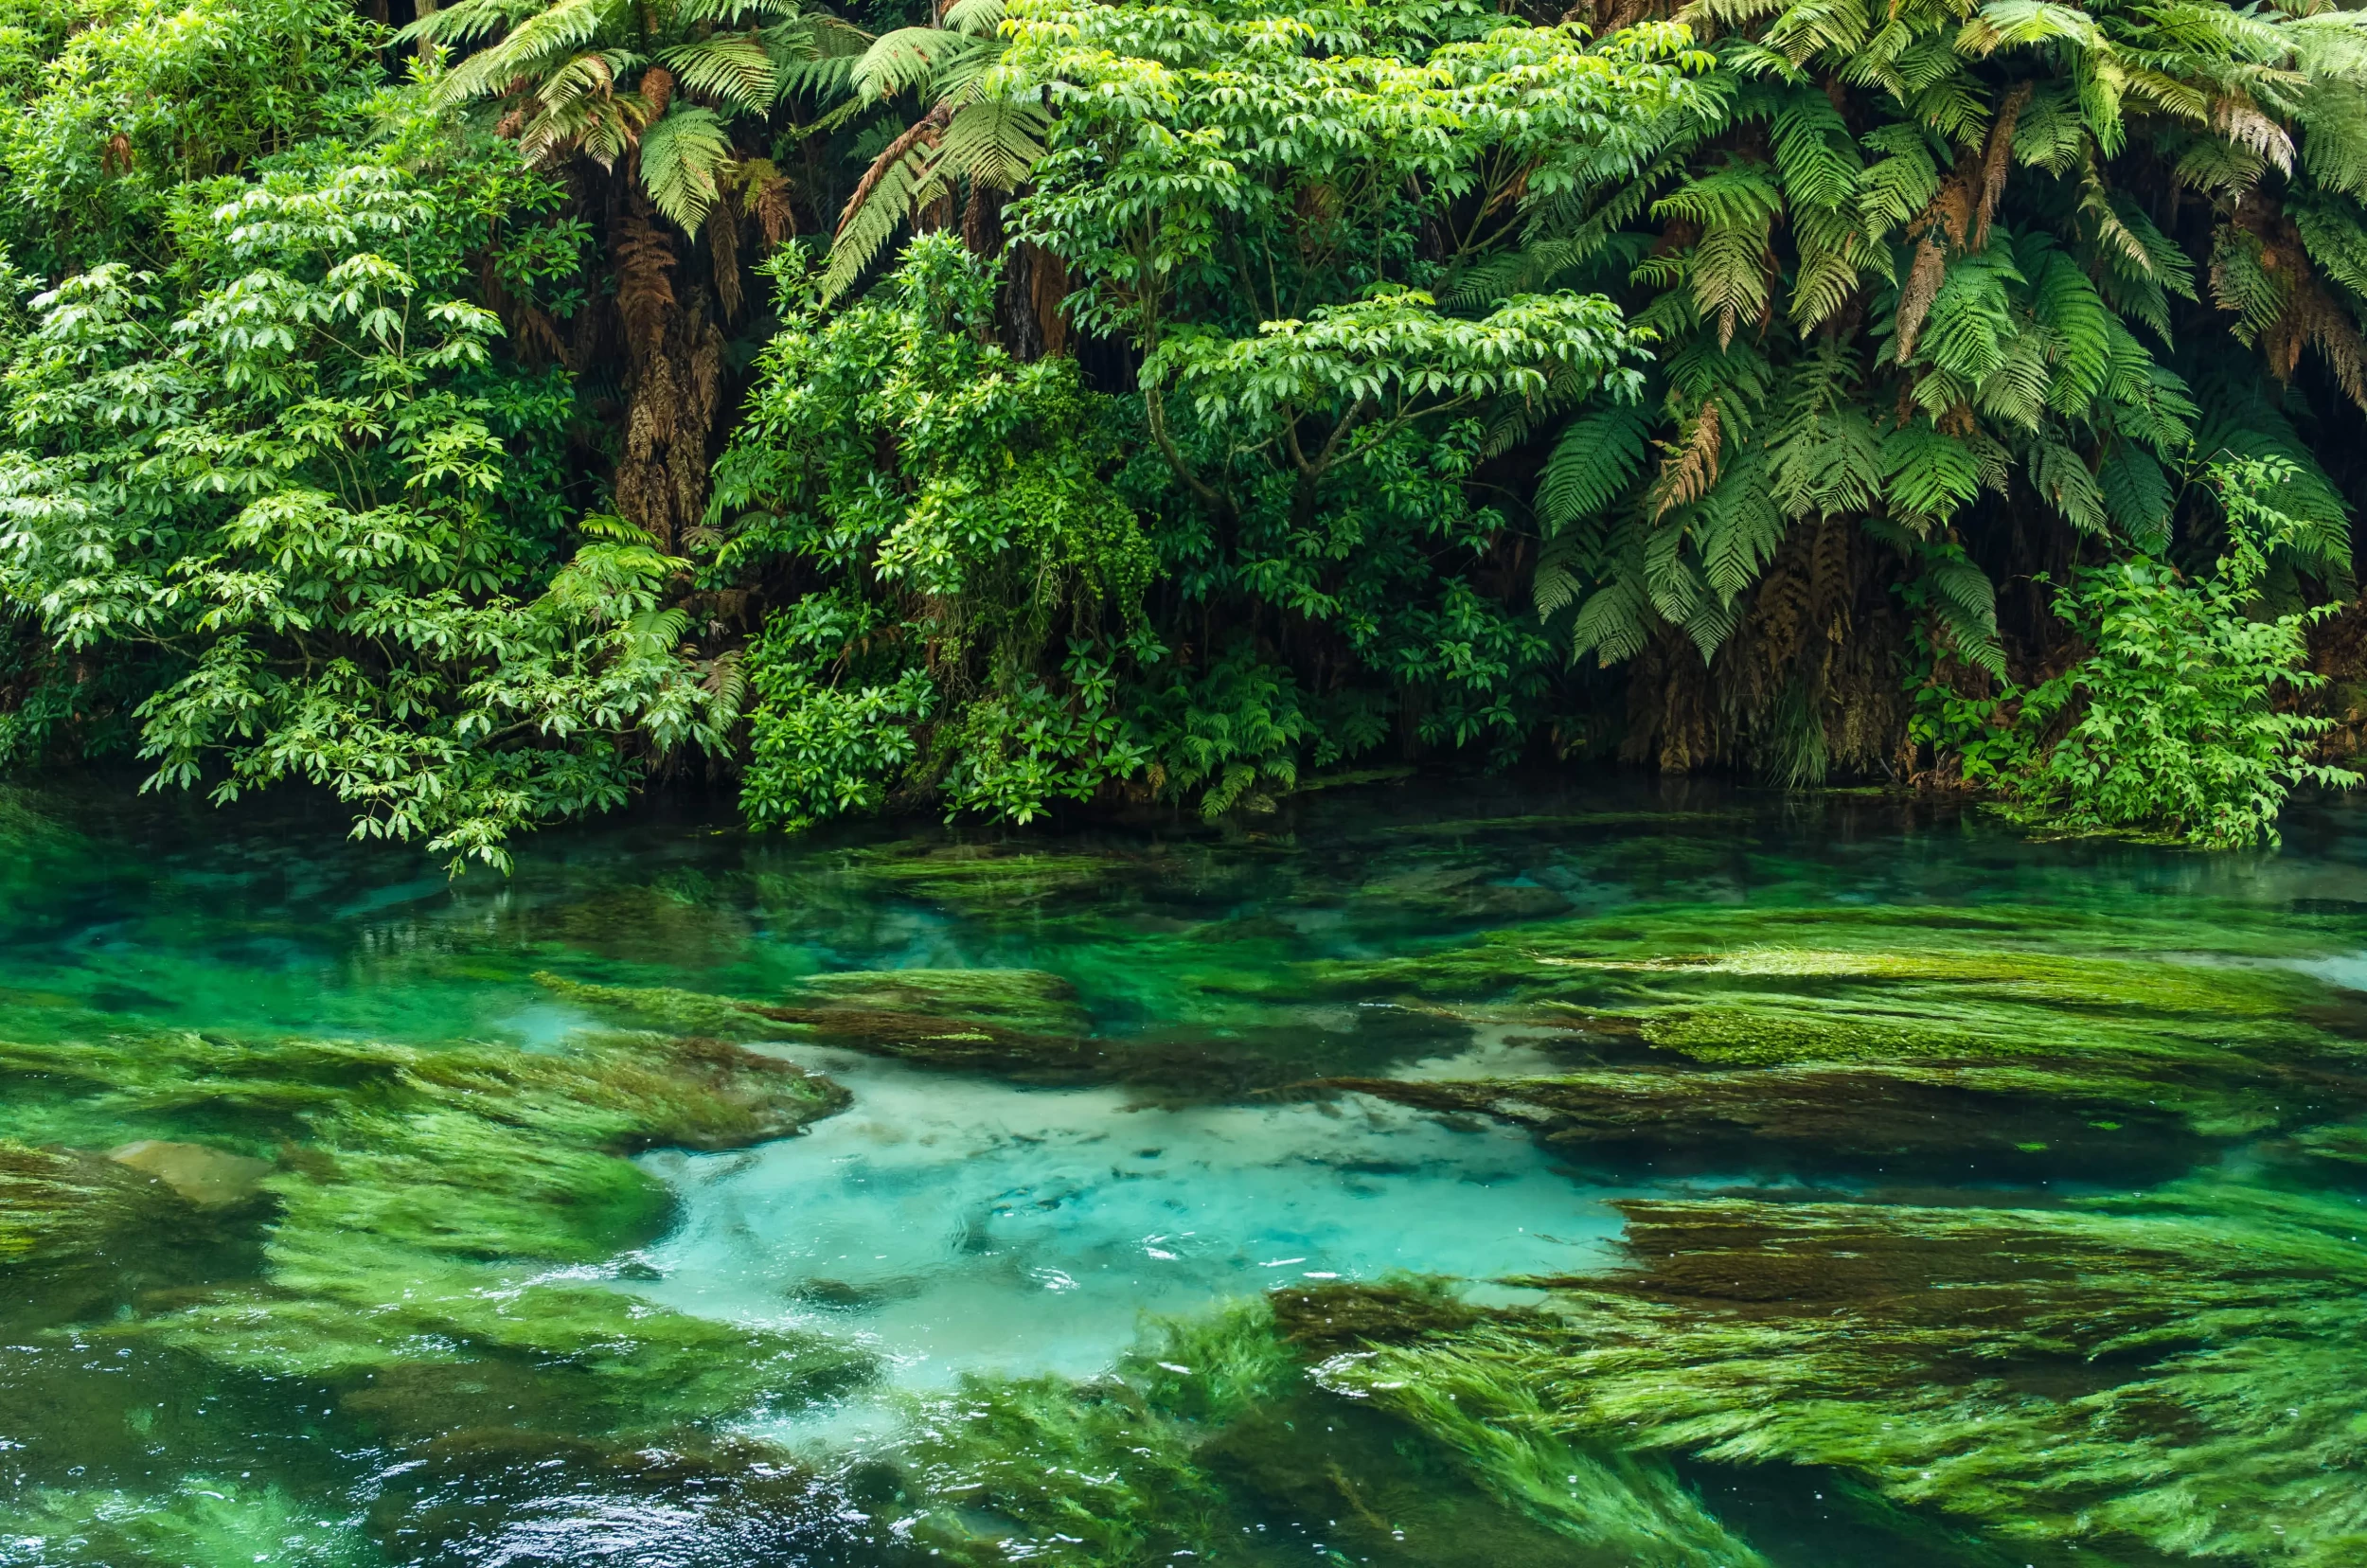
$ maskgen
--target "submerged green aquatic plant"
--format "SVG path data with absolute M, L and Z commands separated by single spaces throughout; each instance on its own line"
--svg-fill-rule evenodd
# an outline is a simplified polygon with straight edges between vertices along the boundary
M 1303 1560 L 1310 1545 L 1321 1561 L 1399 1561 L 1446 1568 L 1560 1559 L 1617 1561 L 1642 1568 L 1763 1568 L 1760 1555 L 1718 1523 L 1661 1459 L 1603 1452 L 1548 1437 L 1472 1452 L 1453 1434 L 1448 1442 L 1306 1384 L 1297 1349 L 1259 1301 L 1202 1319 L 1164 1324 L 1105 1378 L 1076 1385 L 1054 1379 L 968 1379 L 954 1395 L 924 1405 L 901 1456 L 907 1470 L 899 1505 L 923 1509 L 917 1540 L 959 1563 L 1040 1561 L 1110 1568 L 1192 1559 L 1255 1563 Z M 1426 1288 L 1382 1288 L 1388 1319 L 1472 1318 Z M 1266 1539 L 1258 1506 L 1298 1504 L 1285 1518 L 1330 1518 L 1314 1539 Z
M 780 1003 L 662 989 L 596 986 L 539 972 L 534 979 L 567 1001 L 672 1027 L 696 1026 L 735 1039 L 793 1038 L 931 1063 L 1071 1077 L 1093 1074 L 1104 1051 L 1087 1038 L 1092 1030 L 1068 981 L 1041 971 L 999 969 L 829 971 L 807 977 Z
M 666 1189 L 622 1155 L 653 1145 L 719 1149 L 783 1135 L 845 1103 L 845 1091 L 787 1062 L 713 1040 L 623 1034 L 580 1037 L 546 1053 L 471 1045 L 430 1050 L 357 1042 L 291 1041 L 153 1030 L 0 1044 L 0 1095 L 56 1137 L 81 1128 L 168 1127 L 270 1158 L 258 1279 L 219 1284 L 98 1331 L 235 1367 L 328 1383 L 347 1414 L 406 1437 L 476 1424 L 545 1428 L 568 1434 L 652 1433 L 842 1387 L 869 1371 L 863 1353 L 808 1337 L 749 1330 L 654 1309 L 583 1272 L 654 1236 L 669 1206 Z M 67 1221 L 160 1185 L 127 1167 L 87 1195 L 65 1179 L 101 1168 L 81 1156 L 38 1150 L 10 1158 L 45 1183 L 0 1188 L 0 1236 L 30 1236 L 48 1256 L 89 1238 Z
M 65 1561 L 102 1563 L 111 1568 L 209 1568 L 262 1564 L 270 1568 L 368 1568 L 379 1559 L 356 1520 L 308 1507 L 281 1488 L 222 1476 L 188 1476 L 162 1494 L 109 1488 L 34 1488 L 0 1516 L 12 1541 L 0 1541 L 0 1562 L 11 1564 Z
M 1325 1384 L 1379 1401 L 1522 1476 L 1523 1446 L 1552 1439 L 1732 1462 L 1825 1465 L 1860 1476 L 1889 1497 L 1967 1519 L 2004 1540 L 2323 1568 L 2357 1562 L 2367 1544 L 2367 1418 L 2359 1414 L 2358 1369 L 2367 1362 L 2367 1215 L 2354 1194 L 2301 1191 L 2214 1172 L 2145 1194 L 2036 1209 L 1718 1200 L 1626 1203 L 1631 1269 L 1610 1276 L 1551 1280 L 1554 1310 L 1334 1354 L 1316 1374 Z
M 155 1178 L 91 1152 L 36 1148 L 0 1139 L 0 1267 L 74 1259 L 98 1249 L 112 1233 L 138 1226 L 156 1226 L 186 1215 L 188 1205 Z
M 1534 924 L 1494 933 L 1423 957 L 1318 966 L 1318 983 L 1361 994 L 1391 986 L 1475 1024 L 1525 1032 L 1578 1062 L 1573 1072 L 1508 1080 L 1345 1081 L 1338 1084 L 1433 1109 L 1480 1111 L 1529 1124 L 1555 1140 L 1675 1145 L 1745 1141 L 1862 1157 L 1958 1151 L 2045 1155 L 2032 1166 L 2109 1166 L 2140 1140 L 2158 1157 L 2180 1155 L 2180 1140 L 2231 1138 L 2327 1119 L 2367 1102 L 2367 1013 L 2318 979 L 2276 963 L 2196 958 L 2191 923 L 2058 909 L 1922 906 L 1777 907 L 1640 907 L 1591 919 Z M 2355 917 L 2287 918 L 2271 925 L 2248 911 L 2214 931 L 2215 947 L 2288 958 L 2317 936 L 2330 950 L 2367 936 Z

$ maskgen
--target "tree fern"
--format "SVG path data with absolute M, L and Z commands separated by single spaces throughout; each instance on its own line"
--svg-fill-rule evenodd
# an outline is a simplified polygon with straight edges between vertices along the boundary
M 932 154 L 948 115 L 943 110 L 934 112 L 895 139 L 877 155 L 848 201 L 832 241 L 820 285 L 825 300 L 839 297 L 854 284 L 904 223 L 911 209 L 942 189 L 942 182 L 932 173 Z

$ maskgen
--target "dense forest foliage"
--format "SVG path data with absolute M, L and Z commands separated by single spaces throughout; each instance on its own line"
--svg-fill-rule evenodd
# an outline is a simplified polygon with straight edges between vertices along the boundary
M 1463 0 L 1143 5 L 1010 0 L 798 9 L 793 0 L 8 0 L 0 9 L 0 754 L 18 768 L 136 757 L 152 785 L 233 796 L 294 780 L 332 791 L 367 832 L 502 865 L 515 833 L 682 773 L 729 780 L 752 823 L 787 829 L 896 808 L 1024 822 L 1062 803 L 1252 813 L 1308 783 L 1429 758 L 1492 767 L 1584 759 L 1985 793 L 2035 826 L 2256 843 L 2296 783 L 2340 784 L 2367 714 L 2367 623 L 2353 580 L 2354 505 L 2367 484 L 2367 36 L 2358 14 L 2314 4 L 2002 0 L 1596 0 L 1563 12 Z

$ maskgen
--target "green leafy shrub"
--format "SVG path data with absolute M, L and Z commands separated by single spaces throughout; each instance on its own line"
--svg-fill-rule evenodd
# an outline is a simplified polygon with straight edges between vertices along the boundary
M 2267 500 L 2296 476 L 2289 464 L 2252 459 L 2221 466 L 2212 475 L 2228 517 L 2228 544 L 2210 578 L 2190 582 L 2160 558 L 2139 558 L 2079 570 L 2056 595 L 2056 606 L 2091 651 L 2070 668 L 2026 694 L 2021 724 L 2041 731 L 2063 716 L 2073 722 L 2014 782 L 2016 816 L 2067 831 L 2156 830 L 2215 848 L 2278 841 L 2277 817 L 2294 784 L 2356 787 L 2359 775 L 2309 760 L 2313 741 L 2332 722 L 2274 707 L 2278 688 L 2307 689 L 2325 681 L 2306 668 L 2305 627 L 2335 613 L 2331 604 L 2271 617 L 2257 615 L 2270 552 L 2291 542 L 2300 526 Z
M 0 240 L 15 261 L 52 280 L 112 259 L 151 267 L 170 252 L 176 218 L 191 184 L 202 185 L 316 136 L 365 133 L 373 97 L 384 80 L 376 52 L 384 35 L 361 10 L 336 0 L 41 0 L 9 7 L 0 71 L 12 108 L 0 121 Z
M 790 324 L 767 349 L 749 419 L 717 470 L 717 509 L 731 525 L 717 552 L 717 570 L 729 574 L 782 558 L 823 579 L 821 588 L 774 613 L 747 662 L 756 699 L 742 806 L 753 821 L 792 829 L 849 811 L 876 811 L 895 785 L 941 792 L 950 808 L 1026 821 L 1057 798 L 1080 799 L 1140 770 L 1145 754 L 1117 705 L 1117 666 L 1151 649 L 1140 608 L 1155 561 L 1133 514 L 1105 478 L 1120 449 L 1112 401 L 1086 392 L 1072 361 L 1018 362 L 989 339 L 996 272 L 941 236 L 915 243 L 893 278 L 839 316 L 826 317 L 805 280 L 788 276 L 783 301 Z
M 543 819 L 621 804 L 648 756 L 686 743 L 716 744 L 738 712 L 729 668 L 696 668 L 676 650 L 687 618 L 663 602 L 677 565 L 628 526 L 594 518 L 569 555 L 561 443 L 575 404 L 569 380 L 497 358 L 501 320 L 472 298 L 479 264 L 534 282 L 573 273 L 573 228 L 549 221 L 562 193 L 499 143 L 460 137 L 404 97 L 385 101 L 395 134 L 366 153 L 317 143 L 290 153 L 259 176 L 182 187 L 172 215 L 176 259 L 161 274 L 110 260 L 37 297 L 36 321 L 5 377 L 10 444 L 0 460 L 0 588 L 62 654 L 134 664 L 136 744 L 157 788 L 210 784 L 217 801 L 292 778 L 326 787 L 356 810 L 358 835 L 425 839 L 430 848 L 503 865 L 508 834 Z M 26 704 L 7 738 L 20 758 L 63 739 L 58 704 Z

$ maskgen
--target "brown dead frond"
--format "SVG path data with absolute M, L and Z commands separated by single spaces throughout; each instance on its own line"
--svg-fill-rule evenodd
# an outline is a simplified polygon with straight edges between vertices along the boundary
M 738 315 L 743 301 L 738 250 L 739 214 L 728 191 L 724 191 L 710 208 L 703 225 L 710 251 L 713 282 L 726 320 Z
M 1663 444 L 1664 456 L 1653 513 L 1655 522 L 1676 508 L 1699 500 L 1717 480 L 1722 448 L 1722 425 L 1717 402 L 1705 402 L 1679 447 Z
M 1979 195 L 1968 243 L 1973 251 L 1984 249 L 1995 208 L 2003 191 L 2010 166 L 2011 144 L 2020 115 L 2033 95 L 2034 83 L 2025 80 L 2014 89 L 2000 107 L 1989 135 L 1981 167 Z
M 952 106 L 941 101 L 881 151 L 866 169 L 842 211 L 835 233 L 842 233 L 864 205 L 874 188 L 889 169 L 895 167 L 917 146 L 936 146 L 952 117 Z

